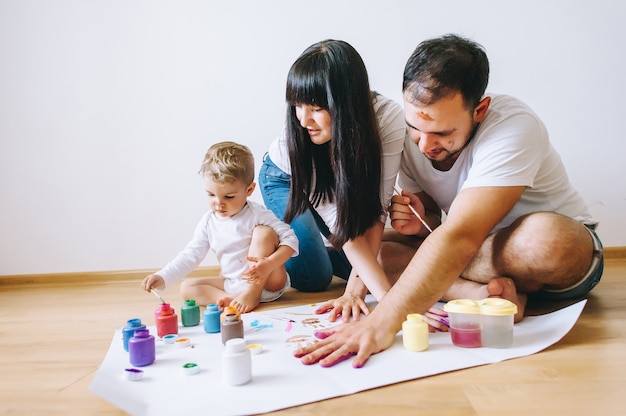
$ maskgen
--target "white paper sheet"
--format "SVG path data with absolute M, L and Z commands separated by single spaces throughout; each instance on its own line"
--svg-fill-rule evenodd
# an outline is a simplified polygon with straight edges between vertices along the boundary
M 363 368 L 357 369 L 352 368 L 350 359 L 329 368 L 323 368 L 318 365 L 305 366 L 291 355 L 298 343 L 312 342 L 315 329 L 332 326 L 324 316 L 314 315 L 315 305 L 306 305 L 243 315 L 246 343 L 262 343 L 263 353 L 252 356 L 253 381 L 241 386 L 228 386 L 221 382 L 221 355 L 224 348 L 221 342 L 221 334 L 206 334 L 201 325 L 194 327 L 179 327 L 179 337 L 190 337 L 192 346 L 183 348 L 157 340 L 156 360 L 152 365 L 143 367 L 145 377 L 140 381 L 128 381 L 124 375 L 124 369 L 131 367 L 128 353 L 123 349 L 121 327 L 115 331 L 109 350 L 90 387 L 93 392 L 132 415 L 171 415 L 175 412 L 199 412 L 212 415 L 238 415 L 262 413 L 349 394 L 394 383 L 465 368 L 492 363 L 536 353 L 559 341 L 573 327 L 586 304 L 584 300 L 565 308 L 545 315 L 525 318 L 521 323 L 515 325 L 513 346 L 505 349 L 455 347 L 451 342 L 449 333 L 429 334 L 429 350 L 422 352 L 409 352 L 403 348 L 401 332 L 397 335 L 395 344 L 387 350 L 371 357 Z M 197 363 L 202 370 L 196 375 L 183 375 L 182 366 L 189 362 Z M 286 317 L 297 321 L 291 325 L 273 317 Z M 156 333 L 154 326 L 149 328 L 152 335 Z

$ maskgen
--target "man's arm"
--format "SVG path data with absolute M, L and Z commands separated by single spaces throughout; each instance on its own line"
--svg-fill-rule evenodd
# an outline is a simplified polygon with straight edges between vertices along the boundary
M 296 351 L 295 354 L 306 364 L 318 362 L 323 366 L 332 365 L 349 356 L 356 355 L 352 366 L 359 367 L 365 364 L 370 355 L 381 351 L 389 347 L 407 314 L 412 312 L 423 313 L 439 300 L 460 274 L 478 250 L 493 227 L 506 215 L 519 199 L 525 187 L 481 187 L 466 189 L 459 193 L 451 207 L 445 222 L 426 238 L 396 283 L 380 302 L 368 318 L 360 322 L 348 323 L 321 333 L 325 339 L 311 346 Z

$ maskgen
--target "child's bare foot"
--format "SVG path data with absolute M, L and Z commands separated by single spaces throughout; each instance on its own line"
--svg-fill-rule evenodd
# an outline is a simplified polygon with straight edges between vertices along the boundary
M 234 297 L 226 295 L 219 298 L 218 298 L 216 302 L 220 310 L 221 309 L 222 310 L 227 306 L 231 305 L 231 304 L 234 299 Z
M 517 312 L 514 317 L 514 322 L 518 322 L 522 320 L 527 300 L 527 295 L 523 293 L 518 293 L 514 283 L 511 278 L 502 277 L 498 278 L 494 278 L 489 281 L 487 285 L 488 297 L 496 297 L 508 300 L 516 304 L 517 306 Z
M 260 303 L 260 294 L 255 290 L 245 290 L 233 299 L 230 303 L 231 306 L 234 306 L 239 314 L 249 312 L 256 308 Z

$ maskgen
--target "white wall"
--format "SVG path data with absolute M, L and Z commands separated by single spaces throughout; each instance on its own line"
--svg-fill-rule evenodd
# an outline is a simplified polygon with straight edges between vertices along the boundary
M 373 88 L 399 101 L 403 64 L 420 40 L 453 31 L 473 38 L 486 47 L 493 68 L 489 91 L 516 95 L 528 102 L 543 118 L 575 184 L 601 223 L 599 232 L 606 246 L 626 246 L 626 191 L 623 131 L 626 63 L 624 56 L 626 5 L 613 0 L 581 1 L 512 0 L 386 1 L 359 0 L 265 1 L 0 0 L 0 275 L 159 268 L 185 245 L 206 205 L 197 172 L 204 150 L 217 140 L 234 139 L 250 146 L 259 160 L 282 125 L 284 84 L 289 66 L 306 46 L 328 37 L 349 41 L 362 55 L 369 70 Z M 203 264 L 217 264 L 211 256 Z M 262 201 L 257 190 L 253 199 Z

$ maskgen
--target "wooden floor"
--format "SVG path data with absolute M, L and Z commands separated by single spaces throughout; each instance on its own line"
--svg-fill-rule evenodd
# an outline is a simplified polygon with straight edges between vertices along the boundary
M 575 327 L 560 342 L 541 352 L 530 356 L 401 383 L 351 395 L 278 411 L 277 415 L 489 415 L 626 415 L 626 259 L 607 260 L 603 280 L 590 296 L 587 305 Z M 0 284 L 0 333 L 2 342 L 0 358 L 0 413 L 9 415 L 119 415 L 124 413 L 89 391 L 89 386 L 109 347 L 114 329 L 123 326 L 130 317 L 138 316 L 151 325 L 156 298 L 140 290 L 138 280 L 105 280 L 94 283 L 68 284 Z M 317 294 L 287 293 L 279 301 L 263 307 L 282 307 L 324 300 L 342 292 L 342 281 L 333 281 L 332 293 Z M 179 308 L 181 302 L 175 287 L 163 293 L 163 297 Z M 542 308 L 539 304 L 530 309 L 534 314 Z M 206 415 L 212 415 L 208 405 Z

